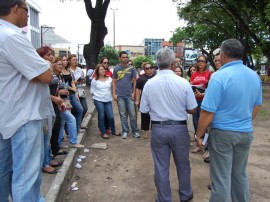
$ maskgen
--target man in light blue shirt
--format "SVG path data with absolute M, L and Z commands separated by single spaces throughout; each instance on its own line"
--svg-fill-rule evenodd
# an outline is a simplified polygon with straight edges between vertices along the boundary
M 0 202 L 8 202 L 8 196 L 12 193 L 12 201 L 44 201 L 40 194 L 41 176 L 41 169 L 43 158 L 43 130 L 44 120 L 48 116 L 52 116 L 54 113 L 52 109 L 48 84 L 52 79 L 52 74 L 48 64 L 38 55 L 32 45 L 23 33 L 20 28 L 27 26 L 28 14 L 28 9 L 25 0 L 0 0 L 0 79 L 1 83 L 0 88 L 0 113 L 2 116 L 0 120 Z
M 252 120 L 255 118 L 262 103 L 262 90 L 261 81 L 256 73 L 244 65 L 242 61 L 243 51 L 242 43 L 235 39 L 230 39 L 223 42 L 221 48 L 220 61 L 222 66 L 220 70 L 215 73 L 211 78 L 205 97 L 202 104 L 197 134 L 198 140 L 198 144 L 201 148 L 202 137 L 208 125 L 212 122 L 212 128 L 210 132 L 210 140 L 209 144 L 210 156 L 210 175 L 212 182 L 212 188 L 210 202 L 225 202 L 230 201 L 230 196 L 233 201 L 249 202 L 249 196 L 248 181 L 246 172 L 246 168 L 250 146 L 253 138 L 253 133 Z
M 173 155 L 177 170 L 179 185 L 179 195 L 182 202 L 186 202 L 192 200 L 193 196 L 190 179 L 190 175 L 191 171 L 190 167 L 189 156 L 190 138 L 187 127 L 186 121 L 188 118 L 188 113 L 194 114 L 197 109 L 197 103 L 191 87 L 187 80 L 178 76 L 171 70 L 171 66 L 175 58 L 173 50 L 164 47 L 157 52 L 157 64 L 160 70 L 155 77 L 151 79 L 145 84 L 140 105 L 140 111 L 143 113 L 149 113 L 152 121 L 151 144 L 151 148 L 155 166 L 155 183 L 157 190 L 157 198 L 155 202 L 172 201 L 169 176 L 170 158 L 171 152 Z

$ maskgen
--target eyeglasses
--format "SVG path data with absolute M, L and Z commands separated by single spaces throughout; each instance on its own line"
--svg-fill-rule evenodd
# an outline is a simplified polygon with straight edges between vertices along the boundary
M 145 70 L 153 69 L 153 67 L 146 67 Z
M 103 64 L 109 64 L 109 62 L 103 62 Z
M 19 6 L 18 7 L 23 9 L 27 12 L 25 13 L 28 13 L 28 8 L 27 7 Z
M 197 62 L 199 63 L 200 62 L 207 62 L 204 60 L 198 60 Z

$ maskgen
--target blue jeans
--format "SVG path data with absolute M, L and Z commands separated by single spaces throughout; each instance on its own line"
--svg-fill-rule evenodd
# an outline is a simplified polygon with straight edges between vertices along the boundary
M 198 123 L 200 115 L 201 106 L 202 100 L 197 100 L 198 108 L 195 114 L 193 114 L 193 122 L 195 133 L 196 135 Z
M 138 132 L 136 118 L 135 113 L 135 109 L 134 100 L 131 99 L 131 97 L 118 97 L 118 109 L 119 111 L 122 128 L 122 132 L 126 132 L 129 133 L 129 128 L 127 120 L 127 113 L 128 113 L 130 121 L 130 123 L 132 131 L 133 134 L 137 132 Z
M 105 114 L 108 119 L 110 128 L 111 128 L 112 133 L 115 133 L 115 124 L 114 117 L 113 113 L 112 102 L 103 102 L 95 100 L 94 99 L 94 104 L 98 112 L 98 124 L 99 130 L 100 130 L 102 134 L 106 134 L 105 123 L 104 125 L 105 118 Z
M 42 197 L 40 192 L 41 180 L 41 170 L 43 159 L 43 130 L 44 120 L 36 120 L 28 122 L 19 128 L 16 132 L 11 138 L 4 140 L 0 133 L 0 201 L 4 202 L 8 201 L 8 195 L 11 194 L 12 189 L 12 197 L 13 201 L 33 201 L 42 202 L 46 201 Z
M 246 169 L 250 147 L 253 139 L 253 132 L 242 132 L 228 131 L 217 129 L 211 129 L 210 134 L 209 148 L 210 154 L 210 175 L 212 182 L 212 189 L 210 198 L 210 202 L 229 202 L 231 197 L 233 202 L 249 202 L 249 187 Z
M 69 137 L 68 135 L 70 144 L 77 144 L 77 135 L 76 120 L 74 116 L 73 116 L 69 110 L 67 110 L 63 112 L 60 112 L 61 126 L 59 134 L 59 138 L 58 141 L 60 146 L 62 145 L 62 141 L 64 136 L 64 128 L 66 122 L 66 126 L 68 133 Z
M 52 135 L 52 131 L 54 119 L 54 117 L 50 116 L 51 117 L 47 117 L 48 125 L 48 130 L 45 134 L 44 132 L 44 156 L 43 167 L 45 167 L 49 166 L 49 164 L 51 160 L 51 149 L 50 140 Z
M 82 121 L 84 117 L 88 110 L 88 106 L 87 103 L 86 98 L 79 98 L 80 100 L 80 102 L 83 108 L 82 119 Z
M 70 101 L 73 107 L 72 109 L 72 113 L 76 119 L 76 124 L 77 132 L 79 132 L 81 123 L 82 121 L 83 112 L 83 108 L 79 100 L 77 100 L 75 94 L 73 93 L 72 92 L 69 96 Z

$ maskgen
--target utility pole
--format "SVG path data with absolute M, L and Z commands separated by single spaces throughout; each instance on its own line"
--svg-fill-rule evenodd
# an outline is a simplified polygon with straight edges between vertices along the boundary
M 40 32 L 41 36 L 41 48 L 43 45 L 43 34 L 49 30 L 49 29 L 54 30 L 55 28 L 56 27 L 42 26 L 41 27 L 41 31 L 40 29 L 41 33 Z M 46 31 L 43 31 L 44 30 Z
M 172 43 L 172 48 L 175 53 L 174 46 L 174 35 L 175 31 L 171 31 L 169 32 L 173 33 L 172 40 L 173 38 Z
M 113 46 L 115 49 L 115 11 L 119 10 L 117 9 L 110 8 L 113 12 Z
M 80 63 L 80 46 L 82 45 L 86 45 L 84 44 L 78 44 L 77 47 L 78 47 L 77 56 L 78 63 Z

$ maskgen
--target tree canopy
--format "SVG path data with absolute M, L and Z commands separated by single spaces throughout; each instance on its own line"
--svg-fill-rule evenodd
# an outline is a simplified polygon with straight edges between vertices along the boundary
M 154 65 L 154 61 L 152 57 L 150 56 L 144 56 L 140 55 L 133 59 L 134 66 L 137 68 L 141 68 L 143 63 L 146 62 L 148 62 L 152 65 Z
M 110 65 L 113 65 L 114 66 L 119 63 L 118 56 L 119 58 L 118 54 L 118 50 L 117 52 L 113 47 L 109 45 L 106 45 L 102 48 L 101 48 L 98 58 L 99 61 L 102 57 L 107 57 L 109 59 Z
M 182 1 L 173 0 L 174 2 L 178 2 L 178 16 L 186 21 L 187 26 L 183 28 L 177 28 L 174 36 L 171 40 L 175 43 L 184 40 L 192 40 L 194 47 L 198 47 L 206 54 L 211 55 L 212 51 L 219 47 L 222 41 L 229 38 L 236 38 L 241 41 L 245 48 L 244 56 L 245 56 L 244 60 L 254 52 L 258 53 L 260 52 L 269 59 L 270 55 L 270 4 L 269 0 L 256 0 L 252 1 L 248 0 L 210 0 L 212 1 L 204 0 L 191 0 L 183 6 Z

